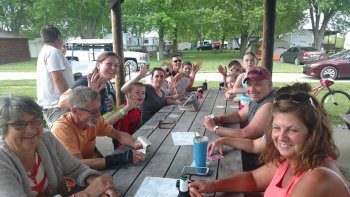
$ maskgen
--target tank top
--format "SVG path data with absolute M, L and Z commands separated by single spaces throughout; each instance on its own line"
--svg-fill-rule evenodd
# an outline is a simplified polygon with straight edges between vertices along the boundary
M 303 176 L 307 171 L 294 176 L 287 187 L 283 188 L 280 186 L 282 182 L 284 176 L 289 167 L 289 163 L 288 161 L 284 161 L 277 169 L 273 178 L 266 190 L 265 189 L 264 197 L 289 197 L 293 188 L 297 183 Z M 337 173 L 332 170 L 328 168 L 323 167 L 319 166 L 321 167 L 316 167 L 319 168 L 326 169 L 333 172 L 335 174 L 342 180 L 345 185 L 345 187 L 347 187 L 346 183 L 344 181 Z M 333 161 L 335 161 L 334 160 L 330 158 L 326 158 Z

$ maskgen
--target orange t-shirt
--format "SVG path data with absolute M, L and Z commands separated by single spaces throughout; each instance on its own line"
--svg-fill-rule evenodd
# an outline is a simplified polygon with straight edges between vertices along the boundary
M 73 120 L 72 121 L 71 113 L 66 113 L 57 120 L 51 130 L 54 136 L 60 141 L 70 154 L 74 155 L 75 154 L 81 154 L 83 159 L 88 159 L 93 158 L 97 136 L 109 136 L 112 132 L 113 129 L 111 125 L 107 124 L 102 117 L 100 119 L 96 126 L 94 127 L 89 126 L 87 129 L 83 130 L 76 126 Z

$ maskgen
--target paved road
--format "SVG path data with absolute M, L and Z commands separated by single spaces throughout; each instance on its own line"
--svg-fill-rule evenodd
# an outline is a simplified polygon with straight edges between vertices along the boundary
M 318 79 L 313 77 L 307 76 L 301 73 L 274 73 L 272 77 L 274 82 L 317 82 L 320 80 Z M 36 73 L 34 72 L 0 72 L 0 80 L 12 80 L 31 79 L 36 79 Z M 218 73 L 198 73 L 196 77 L 196 80 L 200 80 L 215 81 L 222 81 L 222 76 Z M 337 82 L 350 82 L 349 78 L 345 79 L 341 79 L 336 81 Z M 132 73 L 132 77 L 136 77 L 137 73 Z M 147 77 L 146 80 L 148 80 Z

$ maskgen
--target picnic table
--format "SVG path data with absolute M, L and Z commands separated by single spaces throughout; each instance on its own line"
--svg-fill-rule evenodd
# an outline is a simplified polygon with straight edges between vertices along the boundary
M 146 160 L 136 165 L 126 165 L 117 167 L 108 171 L 113 177 L 115 185 L 119 192 L 124 196 L 134 196 L 146 177 L 159 177 L 179 179 L 181 175 L 181 171 L 184 166 L 190 166 L 193 161 L 193 146 L 189 145 L 175 146 L 172 137 L 172 133 L 177 132 L 197 132 L 201 135 L 207 136 L 210 142 L 220 137 L 207 130 L 202 125 L 205 116 L 215 113 L 215 115 L 225 114 L 227 112 L 238 109 L 237 104 L 231 101 L 225 101 L 223 94 L 224 92 L 217 89 L 209 89 L 203 93 L 203 99 L 199 99 L 199 112 L 181 111 L 177 105 L 166 106 L 157 113 L 133 135 L 136 138 L 140 136 L 147 137 L 152 143 L 151 148 L 147 151 Z M 224 146 L 224 159 L 212 161 L 206 165 L 211 169 L 211 175 L 207 176 L 191 176 L 190 180 L 214 180 L 228 176 L 242 171 L 241 151 L 234 149 L 230 147 Z M 240 193 L 215 193 L 208 196 L 244 196 Z M 121 146 L 116 152 L 124 151 L 126 147 Z M 231 127 L 239 126 L 236 124 Z

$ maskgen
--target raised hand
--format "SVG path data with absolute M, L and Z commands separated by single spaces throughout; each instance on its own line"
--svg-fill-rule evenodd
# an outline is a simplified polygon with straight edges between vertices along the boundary
M 177 73 L 174 77 L 174 80 L 177 82 L 179 82 L 183 76 L 181 73 Z
M 192 65 L 192 69 L 193 67 L 192 72 L 195 74 L 201 69 L 202 65 L 202 61 L 197 61 L 196 63 Z
M 106 88 L 106 84 L 102 77 L 97 73 L 93 73 L 93 74 L 88 75 L 87 79 L 88 81 L 88 87 L 97 92 L 99 92 L 103 89 Z
M 137 100 L 130 98 L 126 97 L 127 103 L 125 107 L 127 110 L 127 112 L 134 108 L 138 107 L 139 104 L 138 104 Z
M 222 74 L 223 76 L 227 76 L 227 67 L 226 66 L 224 67 L 220 65 L 218 67 L 218 72 Z
M 177 85 L 178 81 L 177 82 L 173 76 L 169 76 L 171 77 L 167 77 L 171 80 L 169 81 L 168 81 L 170 93 L 171 91 L 172 93 L 173 89 L 174 91 Z
M 140 71 L 139 74 L 140 79 L 146 77 L 148 72 L 147 66 L 145 65 L 141 65 Z

